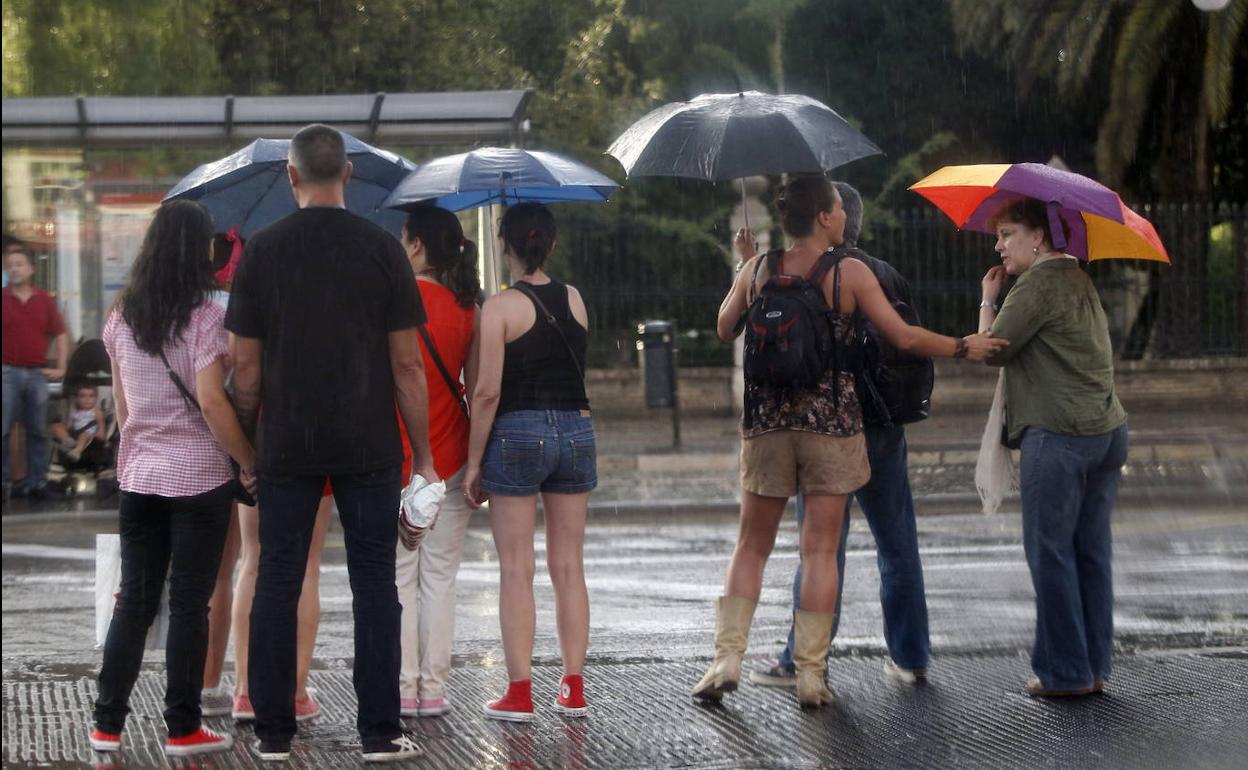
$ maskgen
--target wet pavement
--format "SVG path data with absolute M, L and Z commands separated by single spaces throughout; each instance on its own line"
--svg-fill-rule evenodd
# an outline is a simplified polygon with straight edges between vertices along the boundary
M 506 684 L 497 624 L 497 569 L 485 516 L 473 519 L 461 572 L 451 697 L 457 708 L 445 719 L 407 721 L 428 749 L 411 767 L 556 768 L 674 767 L 705 768 L 916 767 L 1242 767 L 1248 760 L 1248 516 L 1242 506 L 1220 504 L 1215 496 L 1179 504 L 1160 500 L 1120 506 L 1115 515 L 1116 669 L 1107 695 L 1076 702 L 1039 702 L 1021 695 L 1034 615 L 1017 514 L 923 516 L 919 525 L 932 627 L 932 682 L 926 689 L 903 688 L 884 678 L 877 574 L 870 534 L 857 518 L 849 540 L 843 619 L 829 678 L 839 702 L 821 712 L 802 713 L 790 693 L 745 684 L 719 708 L 697 707 L 686 694 L 711 655 L 712 608 L 737 531 L 732 515 L 658 509 L 594 516 L 587 536 L 586 567 L 593 612 L 587 682 L 592 717 L 582 722 L 562 720 L 548 707 L 559 673 L 551 584 L 543 575 L 544 542 L 540 536 L 535 684 L 540 717 L 532 726 L 497 725 L 481 718 L 479 707 Z M 160 749 L 161 660 L 151 653 L 137 692 L 125 751 L 115 757 L 92 754 L 85 739 L 99 651 L 93 649 L 93 536 L 108 529 L 107 516 L 45 518 L 9 515 L 3 518 L 4 762 L 9 767 L 167 766 Z M 349 593 L 340 531 L 332 531 L 325 556 L 321 627 L 312 679 L 326 710 L 298 742 L 293 767 L 359 766 L 350 675 L 352 649 Z M 761 665 L 777 651 L 788 628 L 790 578 L 797 561 L 797 534 L 790 516 L 778 539 L 753 629 L 747 667 Z M 252 767 L 252 760 L 241 746 L 198 767 Z

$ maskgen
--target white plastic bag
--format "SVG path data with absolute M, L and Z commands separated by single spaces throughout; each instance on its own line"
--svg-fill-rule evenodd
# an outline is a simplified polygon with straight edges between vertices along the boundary
M 1005 419 L 1005 370 L 1001 369 L 998 381 L 982 439 L 974 477 L 976 488 L 981 500 L 985 514 L 997 513 L 1008 492 L 1019 489 L 1018 469 L 1014 451 L 1003 445 L 1001 441 Z
M 414 472 L 411 480 L 401 493 L 399 520 L 400 537 L 406 550 L 416 550 L 426 531 L 434 525 L 446 491 L 446 484 L 440 480 L 431 484 L 420 474 Z
M 104 645 L 119 594 L 121 575 L 121 551 L 119 534 L 96 534 L 95 615 L 96 648 Z M 169 623 L 168 577 L 166 576 L 157 616 L 148 631 L 145 644 L 147 650 L 163 650 L 167 638 Z

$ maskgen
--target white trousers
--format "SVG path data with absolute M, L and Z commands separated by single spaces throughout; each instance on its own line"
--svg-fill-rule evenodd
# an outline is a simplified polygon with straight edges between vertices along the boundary
M 400 698 L 430 700 L 444 697 L 446 683 L 449 676 L 454 628 L 456 577 L 461 561 L 465 534 L 472 511 L 464 499 L 462 486 L 465 470 L 461 469 L 446 481 L 447 491 L 434 527 L 425 535 L 417 551 L 408 551 L 400 542 L 396 548 L 396 583 L 402 608 L 401 623 L 401 645 Z

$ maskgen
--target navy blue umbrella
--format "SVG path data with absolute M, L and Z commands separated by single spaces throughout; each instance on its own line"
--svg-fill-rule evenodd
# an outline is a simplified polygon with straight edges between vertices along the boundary
M 582 201 L 605 201 L 620 186 L 607 176 L 576 160 L 555 153 L 511 148 L 486 147 L 465 153 L 438 158 L 422 164 L 398 185 L 382 205 L 389 208 L 408 210 L 418 206 L 435 205 L 453 212 L 492 204 L 512 204 L 520 202 L 548 203 Z
M 163 200 L 182 199 L 196 200 L 205 205 L 213 217 L 216 229 L 223 232 L 236 224 L 243 238 L 248 238 L 258 230 L 295 211 L 297 207 L 287 177 L 286 171 L 289 140 L 259 139 L 227 157 L 200 166 L 173 187 Z M 345 201 L 348 210 L 365 217 L 397 235 L 404 220 L 403 214 L 382 207 L 382 203 L 398 183 L 415 168 L 415 164 L 399 155 L 376 148 L 344 132 L 347 155 L 353 166 L 352 175 L 345 188 Z

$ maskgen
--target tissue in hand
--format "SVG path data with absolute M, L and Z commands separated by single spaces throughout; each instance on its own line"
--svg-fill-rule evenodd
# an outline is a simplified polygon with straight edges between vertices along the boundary
M 431 484 L 421 475 L 414 473 L 409 483 L 401 493 L 401 502 L 399 514 L 400 533 L 404 548 L 415 551 L 428 528 L 432 526 L 436 518 L 446 491 L 445 483 L 441 480 Z

